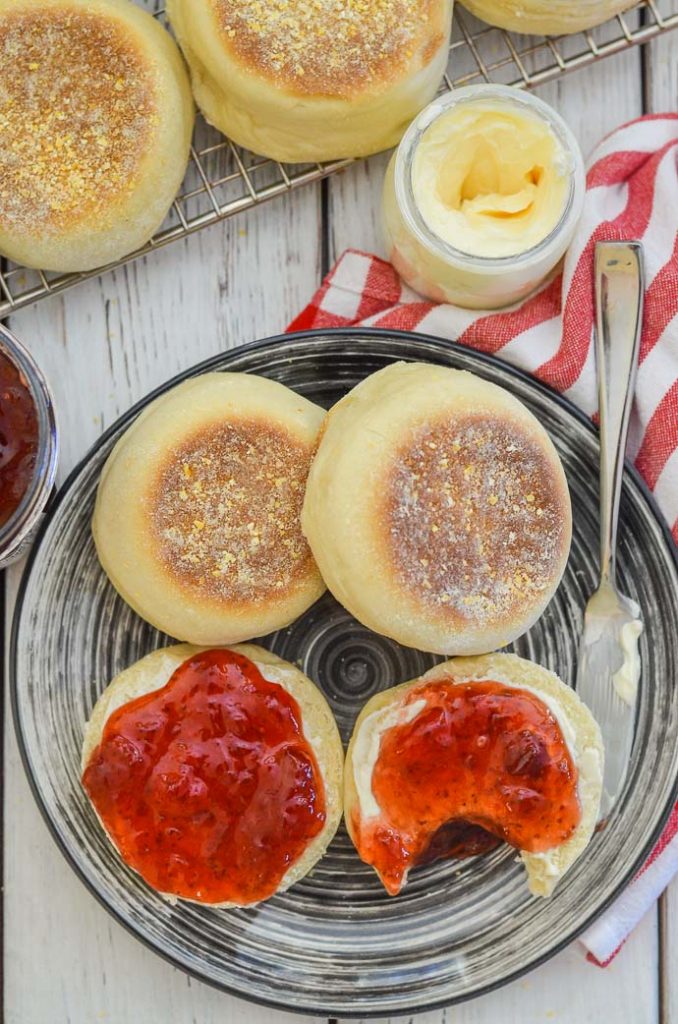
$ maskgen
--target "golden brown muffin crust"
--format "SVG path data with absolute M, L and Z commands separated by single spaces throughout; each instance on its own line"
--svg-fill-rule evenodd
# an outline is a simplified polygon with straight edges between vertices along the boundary
M 109 207 L 112 198 L 132 190 L 156 115 L 155 78 L 153 70 L 120 20 L 89 13 L 67 2 L 56 7 L 12 9 L 0 17 L 0 225 L 6 229 L 57 230 Z
M 485 622 L 518 618 L 551 585 L 567 543 L 567 498 L 553 462 L 539 442 L 506 419 L 472 415 L 452 423 L 436 422 L 417 429 L 400 449 L 389 467 L 382 516 L 389 564 L 403 589 L 447 619 L 450 624 L 483 626 Z
M 210 0 L 227 48 L 242 65 L 297 93 L 345 98 L 392 83 L 419 50 L 422 54 L 422 66 L 429 62 L 443 41 L 443 26 L 440 0 Z
M 245 606 L 283 597 L 307 577 L 314 565 L 309 548 L 301 533 L 300 516 L 312 450 L 282 429 L 254 420 L 219 424 L 200 430 L 167 456 L 152 485 L 149 508 L 158 556 L 173 580 L 201 598 Z

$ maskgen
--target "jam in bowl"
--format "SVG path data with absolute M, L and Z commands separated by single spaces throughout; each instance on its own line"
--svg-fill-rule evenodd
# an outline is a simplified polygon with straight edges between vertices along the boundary
M 45 379 L 30 353 L 10 332 L 0 325 L 0 569 L 22 557 L 41 519 L 53 489 L 57 465 L 58 443 L 53 401 Z

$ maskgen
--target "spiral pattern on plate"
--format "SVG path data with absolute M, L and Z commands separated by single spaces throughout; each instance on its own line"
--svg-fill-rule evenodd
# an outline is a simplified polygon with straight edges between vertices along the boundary
M 140 939 L 182 968 L 241 997 L 287 1009 L 333 1016 L 385 1016 L 451 1004 L 514 978 L 566 944 L 610 901 L 639 866 L 673 802 L 678 772 L 678 651 L 678 571 L 667 535 L 636 476 L 626 472 L 619 537 L 620 586 L 640 604 L 646 625 L 640 644 L 643 672 L 632 763 L 625 792 L 610 821 L 549 900 L 531 898 L 514 851 L 504 847 L 478 858 L 433 864 L 414 871 L 402 896 L 388 898 L 372 870 L 360 862 L 343 828 L 313 873 L 286 893 L 252 909 L 227 911 L 165 902 L 124 865 L 102 831 L 79 783 L 83 726 L 99 694 L 118 671 L 168 640 L 139 619 L 115 593 L 98 564 L 89 528 L 99 473 L 116 439 L 140 410 L 137 406 L 103 437 L 73 474 L 35 547 L 18 607 L 11 658 L 13 706 L 20 744 L 34 793 L 56 839 L 76 871 L 109 910 Z M 394 333 L 331 332 L 272 340 L 227 353 L 189 372 L 220 368 L 268 375 L 327 407 L 368 374 L 397 359 L 430 361 L 469 370 L 510 390 L 529 406 L 552 436 L 563 460 L 572 493 L 574 524 L 572 553 L 562 584 L 540 621 L 513 648 L 558 672 L 567 683 L 573 683 L 584 604 L 596 584 L 598 557 L 597 439 L 591 427 L 563 401 L 504 364 L 435 339 Z M 326 693 L 346 741 L 358 711 L 373 693 L 419 675 L 438 659 L 371 633 L 326 595 L 300 621 L 262 641 L 284 658 L 297 662 Z

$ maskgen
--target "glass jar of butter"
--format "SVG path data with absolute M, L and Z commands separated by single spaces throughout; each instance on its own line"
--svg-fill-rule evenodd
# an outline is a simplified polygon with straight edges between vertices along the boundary
M 581 151 L 570 129 L 555 111 L 538 98 L 508 86 L 482 85 L 460 88 L 433 101 L 411 124 L 389 165 L 384 186 L 383 211 L 388 257 L 406 283 L 431 300 L 472 308 L 491 309 L 511 304 L 530 294 L 556 266 L 571 243 L 582 209 L 585 191 L 585 172 Z

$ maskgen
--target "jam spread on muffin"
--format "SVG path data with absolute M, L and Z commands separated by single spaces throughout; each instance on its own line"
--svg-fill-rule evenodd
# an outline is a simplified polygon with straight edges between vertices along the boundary
M 356 809 L 351 825 L 362 858 L 376 868 L 389 894 L 398 894 L 410 867 L 433 860 L 482 853 L 502 840 L 521 850 L 538 853 L 560 845 L 573 834 L 582 816 L 577 790 L 578 773 L 558 723 L 544 702 L 527 690 L 490 680 L 455 684 L 425 684 L 410 691 L 404 706 L 422 703 L 417 714 L 383 733 L 371 778 L 372 793 L 379 808 L 378 816 L 363 819 Z
M 274 894 L 288 870 L 322 830 L 326 819 L 325 790 L 314 752 L 304 735 L 299 705 L 283 687 L 266 680 L 250 659 L 229 650 L 209 650 L 195 655 L 178 668 L 165 686 L 122 706 L 109 716 L 100 742 L 84 770 L 83 783 L 110 837 L 127 863 L 159 892 L 207 903 L 255 903 Z

